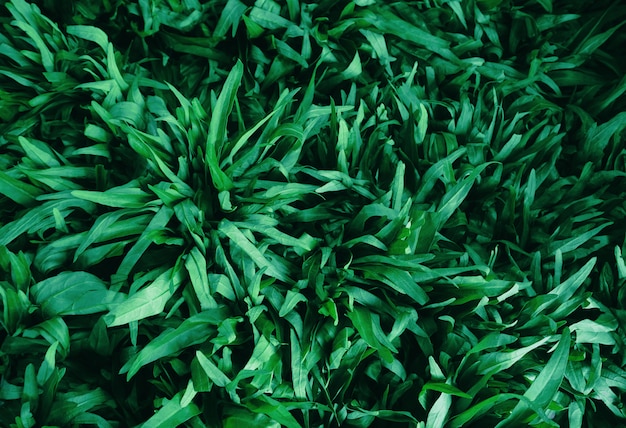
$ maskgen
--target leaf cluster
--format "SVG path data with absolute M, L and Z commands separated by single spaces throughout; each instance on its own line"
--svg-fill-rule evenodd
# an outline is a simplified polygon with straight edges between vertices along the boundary
M 626 8 L 618 1 L 446 1 L 389 2 L 372 0 L 273 1 L 121 0 L 67 2 L 10 0 L 0 14 L 0 425 L 14 427 L 56 426 L 229 427 L 414 426 L 425 427 L 500 426 L 601 426 L 626 420 L 626 340 L 624 159 L 626 69 L 620 59 L 625 40 Z

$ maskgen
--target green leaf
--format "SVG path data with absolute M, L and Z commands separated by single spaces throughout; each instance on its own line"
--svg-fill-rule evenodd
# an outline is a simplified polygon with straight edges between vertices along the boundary
M 92 202 L 109 207 L 120 208 L 143 208 L 152 201 L 152 197 L 149 194 L 138 188 L 124 188 L 123 187 L 110 189 L 104 192 L 80 190 L 71 191 L 71 194 L 76 198 Z
M 367 310 L 356 306 L 351 312 L 347 314 L 348 318 L 350 319 L 360 335 L 367 344 L 378 351 L 382 359 L 388 363 L 394 362 L 392 352 L 397 352 L 397 351 L 382 332 L 381 325 L 373 321 L 372 314 Z M 387 343 L 385 344 L 381 343 L 381 340 Z
M 62 317 L 56 317 L 42 322 L 31 328 L 26 330 L 30 333 L 31 331 L 42 335 L 51 345 L 57 343 L 59 348 L 58 350 L 62 357 L 65 358 L 70 350 L 70 336 L 68 327 Z
M 37 30 L 30 25 L 25 22 L 21 21 L 19 17 L 16 16 L 16 20 L 15 25 L 24 31 L 28 36 L 32 40 L 39 51 L 41 56 L 41 62 L 46 72 L 52 72 L 55 70 L 54 63 L 54 54 L 50 50 L 40 35 Z M 9 7 L 10 11 L 13 8 Z
M 243 370 L 256 370 L 263 367 L 270 361 L 272 356 L 276 354 L 276 346 L 263 336 L 260 336 L 256 342 L 251 356 L 250 357 Z
M 362 267 L 366 276 L 378 279 L 393 289 L 412 298 L 418 304 L 423 305 L 427 303 L 429 299 L 427 294 L 425 292 L 411 276 L 407 271 L 389 266 L 372 266 Z
M 285 300 L 279 311 L 279 316 L 283 317 L 290 313 L 296 306 L 299 303 L 308 301 L 306 297 L 302 294 L 300 292 L 289 290 L 285 296 Z
M 442 226 L 446 223 L 468 195 L 475 181 L 480 175 L 491 163 L 486 163 L 478 167 L 468 174 L 446 193 L 442 199 L 436 214 L 437 222 L 437 230 L 440 230 Z
M 229 28 L 231 28 L 232 36 L 234 36 L 237 30 L 239 23 L 244 12 L 247 8 L 247 6 L 238 0 L 228 0 L 228 1 L 222 10 L 220 17 L 213 33 L 213 37 L 217 38 L 221 38 L 225 36 Z
M 265 235 L 269 238 L 282 246 L 289 247 L 293 247 L 295 251 L 301 253 L 310 251 L 313 249 L 312 240 L 306 234 L 299 238 L 296 238 L 278 230 L 274 226 L 275 222 L 267 216 L 254 216 L 250 221 L 233 223 L 236 227 L 243 229 L 248 229 Z
M 166 400 L 164 405 L 151 417 L 146 422 L 141 425 L 142 428 L 169 428 L 179 426 L 201 413 L 201 411 L 194 403 L 190 403 L 186 406 L 181 406 L 181 399 L 183 395 L 182 391 L 174 395 L 170 400 Z
M 577 344 L 582 343 L 595 343 L 603 345 L 616 345 L 615 335 L 615 331 L 617 327 L 617 323 L 613 319 L 609 321 L 600 318 L 596 321 L 585 319 L 568 326 L 571 332 L 576 332 L 576 337 L 575 341 Z M 597 321 L 604 321 L 602 323 Z
M 118 67 L 117 60 L 115 54 L 114 48 L 112 43 L 107 44 L 107 67 L 109 76 L 116 82 L 118 86 L 121 91 L 125 91 L 129 88 L 129 84 L 125 81 Z
M 291 34 L 295 37 L 303 35 L 303 29 L 299 28 L 299 26 L 287 19 L 274 12 L 255 5 L 252 9 L 249 14 L 250 19 L 256 24 L 263 28 L 273 30 L 284 28 L 289 30 Z M 261 5 L 265 2 L 260 2 L 259 5 Z
M 32 139 L 28 139 L 21 136 L 18 139 L 20 145 L 29 159 L 33 161 L 33 163 L 42 168 L 55 167 L 61 166 L 56 156 L 52 150 L 42 142 Z
M 208 358 L 200 351 L 196 351 L 196 357 L 200 365 L 208 377 L 213 383 L 219 387 L 224 387 L 232 381 Z
M 109 42 L 108 37 L 105 32 L 101 29 L 97 27 L 88 25 L 71 25 L 66 27 L 66 32 L 79 38 L 90 41 L 95 43 L 105 52 L 107 52 Z
M 119 210 L 112 213 L 106 214 L 98 217 L 94 224 L 81 244 L 76 250 L 74 257 L 74 263 L 82 253 L 92 244 L 98 241 L 122 216 L 129 213 L 122 210 Z M 128 233 L 124 233 L 125 236 L 128 236 Z
M 415 198 L 415 203 L 423 203 L 434 187 L 437 180 L 444 174 L 446 169 L 450 167 L 451 164 L 467 153 L 467 148 L 462 147 L 457 150 L 446 157 L 438 161 L 427 170 L 420 181 L 420 187 Z
M 114 121 L 117 123 L 126 122 L 138 128 L 143 127 L 144 123 L 142 106 L 134 102 L 123 101 L 115 104 L 109 109 L 109 113 Z M 119 79 L 121 79 L 120 75 Z
M 113 307 L 123 299 L 123 295 L 114 291 L 107 289 L 106 284 L 96 276 L 87 272 L 63 272 L 55 276 L 43 280 L 32 286 L 31 291 L 36 303 L 40 305 L 42 312 L 51 318 L 57 315 L 83 315 L 106 311 Z
M 528 400 L 537 406 L 545 408 L 551 403 L 560 387 L 567 365 L 570 349 L 570 333 L 568 329 L 564 329 L 557 347 L 547 363 L 535 379 L 524 395 Z M 528 421 L 527 418 L 534 413 L 524 401 L 520 401 L 506 419 L 498 424 L 497 427 L 508 426 L 511 424 Z
M 34 410 L 37 405 L 39 397 L 39 388 L 34 365 L 29 362 L 25 369 L 24 374 L 23 388 L 21 397 L 22 403 L 29 403 L 31 408 Z M 49 349 L 53 348 L 51 346 Z
M 283 426 L 289 428 L 300 428 L 301 426 L 282 403 L 266 395 L 261 395 L 257 398 L 244 403 L 248 409 L 256 413 L 261 413 L 270 417 L 270 419 L 279 423 Z
M 157 231 L 162 231 L 166 226 L 174 214 L 173 210 L 165 206 L 162 206 L 157 213 L 152 216 L 149 223 L 141 233 L 134 244 L 126 253 L 117 270 L 116 277 L 118 278 L 122 277 L 123 278 L 127 277 L 140 259 L 154 241 L 154 233 Z
M 459 414 L 452 419 L 449 424 L 451 428 L 460 428 L 466 426 L 468 422 L 477 418 L 485 414 L 494 407 L 502 403 L 513 400 L 525 403 L 540 416 L 546 427 L 558 426 L 546 416 L 545 412 L 526 397 L 521 395 L 510 393 L 501 393 L 488 398 L 471 407 L 471 408 Z
M 256 414 L 249 412 L 238 411 L 235 415 L 228 416 L 224 421 L 224 428 L 255 428 L 262 426 L 269 428 L 281 428 L 280 424 L 263 414 Z
M 426 428 L 443 428 L 448 418 L 448 416 L 452 402 L 452 398 L 450 394 L 442 393 L 429 410 L 427 417 L 426 424 Z
M 468 353 L 468 355 L 471 354 L 481 352 L 487 349 L 498 348 L 509 345 L 517 341 L 519 339 L 515 336 L 498 332 L 494 332 L 487 335 L 482 338 L 476 345 L 472 347 Z
M 183 276 L 180 269 L 170 268 L 161 274 L 150 284 L 131 295 L 124 301 L 113 306 L 109 313 L 105 317 L 105 321 L 109 327 L 120 326 L 135 321 L 141 320 L 161 313 L 164 309 L 166 304 L 183 281 Z
M 548 250 L 549 256 L 559 250 L 564 254 L 573 251 L 597 235 L 601 231 L 607 227 L 614 224 L 610 222 L 601 225 L 579 235 L 571 237 L 571 238 L 555 242 L 551 244 Z
M 205 153 L 205 157 L 206 165 L 214 186 L 219 191 L 230 190 L 234 185 L 231 179 L 221 170 L 219 162 L 221 152 L 226 136 L 226 130 L 228 119 L 233 107 L 241 81 L 243 74 L 243 62 L 237 61 L 226 80 L 214 107 L 211 113 L 211 118 L 208 131 Z
M 22 321 L 26 317 L 31 304 L 27 295 L 21 290 L 16 291 L 9 287 L 0 286 L 0 296 L 2 304 L 2 309 L 3 315 L 1 325 L 9 334 L 15 333 Z
M 207 271 L 207 265 L 205 256 L 203 256 L 198 248 L 194 247 L 187 256 L 185 262 L 185 266 L 188 272 L 195 294 L 199 301 L 201 306 L 201 310 L 204 310 L 217 308 L 217 303 L 212 295 L 212 291 L 209 285 L 209 279 Z
M 112 426 L 106 420 L 88 412 L 105 406 L 109 397 L 105 391 L 99 387 L 91 391 L 81 391 L 59 394 L 58 398 L 62 398 L 57 401 L 51 410 L 49 417 L 49 421 L 54 421 L 59 424 L 84 423 L 87 424 L 91 423 L 101 427 L 108 428 Z
M 506 370 L 515 364 L 530 352 L 546 343 L 550 341 L 550 337 L 545 337 L 530 345 L 514 350 L 506 352 L 496 352 L 483 355 L 479 360 L 477 367 L 478 374 L 482 375 L 491 374 Z
M 621 249 L 619 246 L 615 246 L 614 251 L 614 255 L 615 255 L 618 272 L 619 278 L 622 279 L 626 278 L 626 264 L 623 257 Z
M 35 199 L 43 193 L 39 188 L 23 182 L 14 178 L 2 171 L 0 171 L 0 193 L 17 203 L 24 206 L 30 206 L 34 205 Z
M 265 268 L 265 274 L 276 278 L 283 281 L 287 281 L 288 277 L 285 272 L 280 270 L 266 258 L 252 242 L 231 222 L 225 219 L 220 222 L 218 229 L 221 232 L 229 238 L 233 244 L 240 248 L 259 268 Z
M 453 385 L 448 384 L 443 382 L 433 382 L 431 381 L 424 384 L 422 388 L 423 391 L 429 390 L 436 391 L 446 394 L 452 395 L 464 398 L 472 398 L 472 396 L 462 391 L 458 388 Z
M 581 44 L 574 49 L 574 53 L 579 55 L 588 56 L 595 52 L 598 48 L 604 44 L 617 30 L 623 26 L 626 22 L 622 22 L 601 33 L 595 35 L 591 37 L 586 37 Z
M 381 7 L 376 9 L 368 9 L 364 11 L 363 18 L 384 33 L 388 33 L 410 42 L 418 46 L 426 48 L 444 57 L 453 57 L 452 52 L 448 48 L 450 43 L 419 28 L 407 21 L 397 16 L 388 10 L 383 10 Z
M 54 342 L 47 350 L 39 370 L 37 374 L 37 381 L 40 385 L 44 385 L 50 378 L 56 374 L 56 351 L 58 346 L 58 342 Z
M 202 312 L 185 319 L 177 328 L 166 330 L 158 336 L 152 340 L 127 362 L 120 370 L 120 374 L 127 373 L 127 379 L 132 378 L 141 368 L 150 363 L 165 357 L 175 357 L 184 349 L 191 346 L 206 342 L 209 337 L 215 333 L 216 329 L 212 329 L 207 326 L 216 325 L 225 318 L 227 311 L 223 308 L 215 308 L 208 311 Z
M 593 257 L 579 270 L 565 281 L 557 286 L 549 292 L 549 295 L 557 295 L 557 302 L 563 303 L 567 301 L 575 294 L 578 289 L 589 276 L 598 258 Z
M 302 349 L 296 333 L 293 329 L 290 332 L 291 356 L 291 361 L 290 365 L 292 372 L 292 378 L 295 397 L 302 400 L 307 398 L 308 382 L 306 375 L 306 371 L 302 364 Z

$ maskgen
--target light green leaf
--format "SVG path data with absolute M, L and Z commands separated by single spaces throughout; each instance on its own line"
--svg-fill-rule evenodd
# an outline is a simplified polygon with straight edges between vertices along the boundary
M 78 190 L 72 191 L 72 195 L 79 199 L 85 200 L 106 206 L 118 208 L 142 208 L 154 200 L 149 194 L 138 188 L 129 188 L 119 187 L 117 188 L 113 188 L 103 192 L 96 191 Z
M 47 72 L 52 72 L 55 70 L 54 63 L 54 55 L 46 44 L 37 30 L 25 22 L 21 21 L 16 17 L 17 21 L 15 23 L 16 26 L 24 31 L 32 40 L 39 51 L 41 56 L 41 63 Z
M 281 428 L 282 425 L 263 414 L 255 414 L 251 412 L 238 411 L 236 414 L 228 416 L 224 421 L 224 428 L 257 428 L 261 426 L 269 428 Z
M 104 406 L 109 398 L 108 394 L 103 389 L 99 388 L 89 391 L 74 391 L 67 393 L 59 394 L 51 411 L 48 420 L 53 421 L 61 425 L 65 424 L 70 425 L 73 423 L 79 424 L 83 423 L 96 425 L 99 428 L 112 428 L 111 424 L 103 418 L 88 412 L 96 408 Z
M 140 427 L 143 428 L 167 428 L 176 427 L 181 425 L 195 416 L 199 415 L 201 411 L 194 403 L 190 403 L 186 406 L 181 406 L 181 399 L 183 395 L 182 391 L 176 394 L 171 400 L 167 400 L 161 408 Z
M 265 257 L 255 245 L 231 222 L 225 219 L 219 223 L 218 230 L 228 237 L 232 243 L 240 248 L 250 257 L 259 268 L 266 268 L 265 274 L 284 281 L 288 280 L 286 273 L 281 271 Z
M 448 418 L 448 416 L 452 402 L 452 396 L 446 393 L 442 393 L 429 410 L 427 417 L 426 424 L 426 428 L 443 428 Z
M 618 272 L 618 275 L 620 279 L 622 279 L 626 278 L 626 264 L 623 257 L 621 249 L 619 246 L 615 246 L 614 251 Z
M 286 428 L 301 428 L 300 424 L 289 411 L 284 404 L 266 395 L 260 395 L 256 398 L 246 403 L 246 407 L 250 410 L 256 413 L 261 413 L 266 415 Z
M 152 216 L 150 222 L 142 232 L 135 243 L 126 253 L 117 270 L 116 275 L 117 278 L 125 278 L 130 274 L 133 268 L 142 256 L 153 242 L 153 236 L 156 231 L 162 231 L 173 216 L 173 210 L 166 206 L 162 206 L 157 213 Z
M 217 307 L 217 303 L 212 295 L 212 291 L 209 285 L 209 279 L 207 269 L 207 265 L 205 256 L 201 254 L 200 250 L 196 247 L 193 247 L 185 261 L 185 266 L 188 272 L 193 288 L 201 306 L 201 310 L 205 310 L 215 308 Z
M 27 157 L 33 161 L 38 167 L 47 168 L 57 167 L 61 165 L 51 148 L 42 142 L 33 139 L 29 139 L 19 136 L 18 140 Z
M 213 37 L 217 38 L 221 38 L 225 36 L 229 28 L 232 28 L 232 36 L 234 36 L 237 30 L 238 26 L 243 14 L 248 7 L 239 0 L 229 0 L 223 8 L 220 17 L 213 33 Z
M 273 227 L 266 224 L 262 224 L 256 220 L 261 218 L 261 216 L 255 216 L 254 221 L 238 222 L 232 223 L 236 226 L 243 229 L 248 229 L 265 235 L 269 238 L 282 246 L 294 248 L 297 251 L 307 252 L 313 250 L 312 241 L 308 235 L 304 235 L 300 238 L 296 238 L 285 233 Z
M 297 399 L 303 400 L 307 398 L 308 381 L 306 375 L 306 371 L 302 363 L 302 351 L 299 339 L 295 331 L 291 328 L 290 332 L 291 354 L 291 360 L 290 365 L 292 372 L 292 378 L 295 397 Z
M 428 196 L 434 187 L 437 180 L 444 175 L 446 169 L 450 167 L 451 164 L 466 154 L 468 150 L 464 147 L 461 147 L 446 157 L 438 161 L 427 170 L 420 181 L 420 187 L 415 198 L 415 203 L 422 203 L 426 201 Z
M 12 177 L 4 172 L 0 170 L 0 194 L 4 195 L 20 205 L 27 206 L 31 206 L 35 203 L 35 198 L 43 193 L 40 189 L 27 183 L 25 183 Z
M 423 305 L 427 303 L 429 299 L 428 295 L 425 292 L 412 277 L 410 273 L 404 270 L 390 266 L 380 266 L 370 265 L 359 269 L 363 269 L 365 276 L 375 278 L 397 291 L 412 298 L 418 304 Z
M 469 350 L 468 355 L 479 352 L 481 352 L 488 349 L 497 348 L 510 345 L 519 339 L 515 336 L 498 332 L 494 332 L 489 334 L 485 336 L 474 346 Z
M 548 337 L 544 337 L 533 344 L 514 350 L 506 352 L 505 351 L 486 354 L 481 357 L 477 366 L 478 373 L 482 375 L 491 374 L 506 370 L 522 359 L 526 355 L 530 352 L 548 342 L 552 338 Z
M 443 382 L 434 382 L 430 381 L 425 383 L 421 390 L 428 390 L 437 391 L 442 393 L 470 399 L 472 398 L 472 396 L 462 391 L 458 388 L 453 385 L 448 384 Z
M 174 268 L 170 268 L 161 274 L 150 284 L 127 298 L 128 299 L 114 306 L 111 310 L 105 317 L 105 321 L 109 327 L 119 326 L 150 317 L 158 314 L 164 310 L 166 304 L 183 281 L 183 277 L 181 271 Z
M 357 51 L 355 55 L 350 63 L 345 70 L 340 73 L 340 76 L 345 80 L 349 80 L 361 75 L 362 71 L 362 66 L 360 58 Z
M 250 358 L 246 364 L 243 370 L 257 370 L 265 366 L 272 356 L 276 354 L 276 346 L 263 336 L 260 336 L 255 344 L 254 349 Z
M 617 327 L 617 321 L 614 319 L 602 323 L 588 319 L 584 319 L 569 326 L 569 330 L 572 332 L 576 332 L 576 343 L 595 343 L 603 345 L 615 345 L 615 331 Z
M 416 26 L 387 10 L 379 8 L 377 9 L 365 9 L 362 14 L 363 18 L 384 33 L 391 34 L 416 45 L 430 50 L 440 55 L 445 58 L 455 58 L 449 48 L 449 43 L 443 39 L 436 36 Z
M 608 222 L 603 224 L 577 236 L 573 236 L 567 239 L 554 242 L 549 246 L 548 252 L 551 254 L 559 250 L 564 254 L 576 249 L 597 235 L 601 231 L 605 228 L 613 224 L 612 222 Z
M 125 91 L 129 88 L 129 84 L 125 81 L 119 70 L 115 54 L 114 48 L 112 43 L 107 44 L 107 67 L 109 75 L 117 84 L 121 91 Z
M 110 229 L 112 225 L 116 223 L 124 214 L 128 214 L 123 210 L 119 210 L 111 213 L 105 214 L 97 218 L 94 224 L 89 231 L 79 247 L 77 249 L 74 256 L 74 263 L 78 258 L 92 243 L 97 242 L 98 239 Z
M 196 351 L 196 357 L 200 365 L 206 374 L 213 383 L 219 387 L 224 387 L 232 381 L 215 365 L 215 364 L 200 351 Z
M 598 258 L 593 257 L 578 271 L 567 279 L 567 280 L 560 284 L 549 292 L 550 295 L 556 295 L 559 303 L 563 303 L 570 299 L 576 291 L 589 276 Z
M 303 36 L 304 30 L 296 24 L 274 12 L 260 7 L 254 6 L 249 15 L 250 19 L 256 24 L 263 28 L 274 30 L 284 28 L 289 30 L 293 37 Z M 264 3 L 263 1 L 258 4 Z
M 205 153 L 205 160 L 207 165 L 208 171 L 211 176 L 213 184 L 218 191 L 230 190 L 233 186 L 232 180 L 221 170 L 219 160 L 221 152 L 226 136 L 226 129 L 229 117 L 233 107 L 241 81 L 243 74 L 243 64 L 239 59 L 226 80 L 215 105 L 211 113 L 211 120 L 209 125 Z
M 133 356 L 120 370 L 120 374 L 127 373 L 127 379 L 132 378 L 141 368 L 150 363 L 165 357 L 175 357 L 184 349 L 191 346 L 206 342 L 209 337 L 215 334 L 216 329 L 209 327 L 218 325 L 227 315 L 226 308 L 216 308 L 196 314 L 184 320 L 177 328 L 166 330 L 143 347 L 140 352 Z
M 448 191 L 443 197 L 436 213 L 437 223 L 437 230 L 440 230 L 443 226 L 450 218 L 468 195 L 475 181 L 486 168 L 494 162 L 490 162 L 481 165 L 468 174 Z
M 32 287 L 31 291 L 36 303 L 40 305 L 42 312 L 50 317 L 58 315 L 83 315 L 106 311 L 115 305 L 123 299 L 123 295 L 112 290 L 108 290 L 105 283 L 93 274 L 80 272 L 63 272 L 53 277 L 42 280 Z
M 55 374 L 56 364 L 56 351 L 58 346 L 58 342 L 54 342 L 47 350 L 41 365 L 37 373 L 37 381 L 39 385 L 43 385 Z
M 58 343 L 59 347 L 59 351 L 63 358 L 65 358 L 70 350 L 70 335 L 68 327 L 62 317 L 55 317 L 42 322 L 31 328 L 26 330 L 38 333 L 43 337 L 51 344 Z
M 279 314 L 280 317 L 284 317 L 292 311 L 298 303 L 303 302 L 308 302 L 307 298 L 299 292 L 291 290 L 288 290 L 283 304 L 280 309 Z
M 547 363 L 535 379 L 524 395 L 529 401 L 540 407 L 545 408 L 552 402 L 561 384 L 567 366 L 570 349 L 570 333 L 568 329 L 564 329 L 557 347 Z M 522 422 L 530 422 L 527 418 L 533 414 L 533 410 L 529 408 L 525 401 L 520 401 L 513 410 L 506 420 L 499 423 L 496 427 L 503 427 Z
M 511 393 L 501 393 L 488 398 L 476 404 L 469 409 L 457 415 L 448 423 L 451 428 L 461 428 L 467 426 L 467 423 L 485 414 L 495 406 L 508 401 L 515 400 L 519 402 L 523 402 L 533 410 L 540 416 L 546 427 L 559 427 L 554 422 L 547 417 L 543 409 L 533 403 L 524 396 Z
M 105 52 L 107 52 L 109 42 L 108 37 L 104 31 L 98 27 L 86 25 L 71 25 L 66 27 L 66 32 L 79 38 L 90 41 L 95 43 Z
M 376 334 L 375 329 L 381 330 L 380 324 L 376 324 L 372 318 L 370 311 L 361 307 L 354 307 L 352 311 L 346 315 L 350 318 L 350 319 L 364 341 L 371 347 L 377 350 L 384 361 L 388 363 L 393 362 L 393 356 L 390 349 L 382 344 L 379 340 L 385 334 Z M 392 350 L 396 352 L 395 348 L 391 345 Z

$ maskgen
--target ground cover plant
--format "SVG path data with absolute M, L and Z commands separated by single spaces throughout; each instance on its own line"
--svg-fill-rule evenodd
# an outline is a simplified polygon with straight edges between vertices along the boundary
M 621 1 L 499 0 L 466 1 L 296 0 L 79 0 L 74 2 L 10 0 L 0 3 L 0 426 L 197 427 L 407 427 L 620 426 L 626 419 L 626 289 L 626 198 L 626 62 L 626 7 Z

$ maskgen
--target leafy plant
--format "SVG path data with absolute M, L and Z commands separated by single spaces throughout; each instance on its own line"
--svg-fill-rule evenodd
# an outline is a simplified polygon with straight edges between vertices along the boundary
M 619 2 L 495 1 L 448 1 L 388 2 L 372 0 L 277 1 L 143 1 L 67 2 L 13 0 L 2 3 L 0 42 L 0 298 L 2 335 L 0 349 L 0 425 L 13 427 L 58 426 L 227 427 L 415 426 L 424 427 L 505 426 L 601 426 L 626 420 L 625 296 L 624 161 L 624 65 L 620 62 L 626 10 Z

